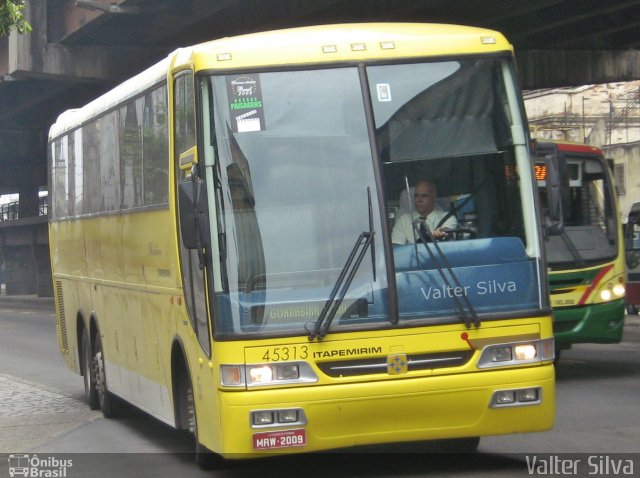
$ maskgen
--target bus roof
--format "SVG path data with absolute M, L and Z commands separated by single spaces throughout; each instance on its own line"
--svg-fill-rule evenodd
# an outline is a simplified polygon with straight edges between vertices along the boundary
M 256 68 L 270 66 L 314 64 L 423 57 L 440 57 L 507 52 L 513 52 L 512 47 L 502 34 L 488 29 L 455 25 L 412 23 L 355 23 L 351 24 L 324 25 L 277 30 L 223 38 L 176 50 L 166 58 L 128 80 L 81 108 L 66 111 L 60 115 L 49 131 L 49 140 L 53 139 L 114 108 L 119 104 L 144 92 L 167 77 L 168 72 L 192 67 L 197 70 L 216 69 L 222 70 Z
M 211 64 L 210 68 L 227 69 L 293 64 L 297 65 L 333 62 L 345 62 L 420 57 L 431 57 L 472 54 L 481 54 L 512 51 L 512 47 L 501 33 L 486 29 L 456 25 L 412 23 L 358 23 L 303 27 L 250 34 L 215 40 L 177 51 L 176 64 L 187 64 L 203 55 Z
M 602 156 L 603 152 L 600 148 L 590 145 L 582 143 L 568 141 L 558 140 L 539 140 L 538 142 L 540 146 L 544 146 L 546 144 L 555 145 L 559 151 L 565 152 L 569 152 L 587 154 L 593 154 Z
M 65 111 L 59 115 L 55 123 L 51 127 L 49 133 L 49 141 L 65 133 L 82 125 L 92 118 L 96 117 L 116 107 L 121 103 L 130 99 L 146 91 L 166 78 L 169 64 L 169 58 L 166 58 L 140 73 L 120 84 L 111 90 L 82 107 L 77 109 L 70 109 Z

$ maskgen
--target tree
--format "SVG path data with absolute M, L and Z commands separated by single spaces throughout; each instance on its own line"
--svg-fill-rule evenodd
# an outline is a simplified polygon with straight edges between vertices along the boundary
M 32 29 L 29 23 L 25 19 L 23 15 L 23 11 L 25 7 L 25 0 L 0 0 L 0 37 L 7 36 L 13 27 L 20 33 L 30 32 Z

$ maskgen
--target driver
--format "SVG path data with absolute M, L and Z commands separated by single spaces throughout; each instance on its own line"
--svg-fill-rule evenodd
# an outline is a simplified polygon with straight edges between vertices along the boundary
M 425 180 L 419 180 L 415 185 L 414 206 L 415 210 L 411 214 L 407 213 L 399 217 L 394 226 L 392 232 L 392 242 L 395 244 L 401 244 L 414 243 L 419 237 L 413 226 L 413 221 L 419 219 L 426 227 L 423 232 L 427 229 L 431 231 L 431 235 L 436 239 L 440 240 L 448 238 L 448 234 L 447 229 L 453 229 L 457 227 L 457 220 L 454 214 L 444 221 L 443 225 L 437 226 L 447 213 L 442 209 L 436 205 L 437 192 L 436 187 L 431 181 Z

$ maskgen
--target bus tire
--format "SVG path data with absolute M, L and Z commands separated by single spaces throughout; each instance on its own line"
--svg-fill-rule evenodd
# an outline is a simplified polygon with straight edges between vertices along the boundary
M 108 389 L 105 369 L 104 354 L 101 339 L 99 332 L 96 332 L 94 350 L 93 363 L 99 406 L 105 418 L 114 418 L 118 416 L 118 406 L 117 399 Z
M 183 389 L 181 394 L 185 401 L 184 405 L 186 408 L 187 427 L 194 441 L 194 455 L 197 465 L 203 470 L 210 470 L 220 468 L 224 461 L 222 457 L 213 452 L 200 443 L 198 435 L 198 428 L 193 389 L 190 379 L 186 378 L 182 385 Z
M 627 306 L 627 314 L 630 315 L 638 315 L 638 307 L 634 304 L 630 304 L 628 305 Z
M 96 377 L 94 372 L 92 348 L 88 329 L 84 327 L 81 339 L 81 349 L 82 357 L 83 375 L 85 394 L 85 399 L 91 410 L 96 410 L 100 408 L 98 393 L 96 385 Z
M 458 453 L 462 454 L 467 453 L 472 453 L 476 452 L 480 442 L 480 437 L 470 437 L 466 438 L 448 439 L 439 441 L 439 450 L 444 453 Z

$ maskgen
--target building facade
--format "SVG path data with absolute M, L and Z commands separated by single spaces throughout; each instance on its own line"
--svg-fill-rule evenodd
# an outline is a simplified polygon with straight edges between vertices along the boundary
M 530 91 L 525 93 L 525 105 L 533 138 L 541 139 L 551 139 L 581 142 L 602 148 L 606 156 L 614 161 L 614 173 L 620 208 L 621 219 L 625 222 L 632 203 L 640 201 L 640 80 L 636 81 Z

